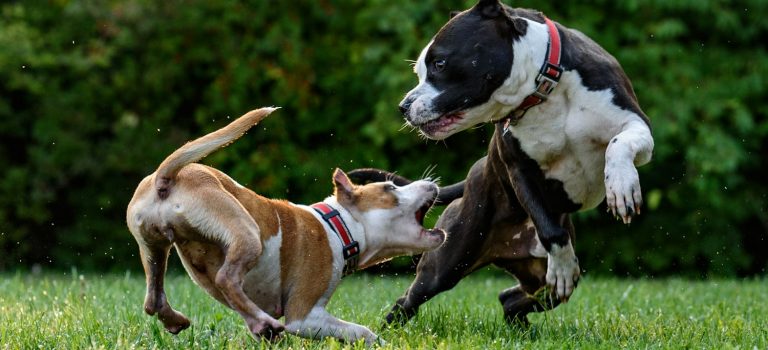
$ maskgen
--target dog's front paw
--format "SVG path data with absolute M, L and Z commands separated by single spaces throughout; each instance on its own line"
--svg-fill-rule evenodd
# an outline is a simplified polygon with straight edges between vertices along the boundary
M 632 164 L 626 165 L 607 164 L 605 170 L 605 177 L 606 199 L 609 211 L 616 217 L 622 219 L 625 224 L 631 223 L 633 217 L 640 214 L 642 203 L 642 197 L 638 173 L 636 169 Z
M 363 337 L 366 347 L 371 347 L 376 346 L 380 347 L 384 346 L 388 343 L 374 333 L 369 331 L 368 333 L 363 335 Z
M 278 339 L 285 328 L 280 322 L 269 316 L 266 316 L 261 318 L 257 319 L 250 320 L 246 322 L 249 329 L 252 334 L 258 339 L 265 339 L 271 341 Z
M 555 296 L 563 302 L 567 302 L 574 290 L 580 277 L 580 270 L 577 258 L 572 246 L 569 242 L 566 246 L 561 246 L 557 244 L 552 244 L 551 250 L 548 254 L 548 266 L 546 276 L 546 281 L 552 292 Z

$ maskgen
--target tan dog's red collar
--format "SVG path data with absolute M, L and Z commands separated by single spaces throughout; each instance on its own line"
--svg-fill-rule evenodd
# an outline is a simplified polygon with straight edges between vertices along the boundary
M 505 121 L 505 131 L 511 123 L 513 125 L 523 117 L 527 110 L 547 100 L 548 96 L 557 85 L 563 73 L 563 69 L 560 64 L 561 56 L 561 42 L 559 33 L 554 23 L 549 18 L 545 17 L 545 24 L 547 25 L 549 36 L 546 58 L 535 80 L 536 84 L 536 88 L 534 92 L 526 97 L 520 105 L 499 121 Z
M 345 263 L 343 271 L 344 276 L 351 274 L 356 270 L 359 260 L 360 247 L 357 241 L 355 241 L 345 223 L 338 210 L 325 203 L 317 203 L 310 206 L 320 214 L 325 221 L 337 235 L 341 241 L 343 249 L 342 250 Z

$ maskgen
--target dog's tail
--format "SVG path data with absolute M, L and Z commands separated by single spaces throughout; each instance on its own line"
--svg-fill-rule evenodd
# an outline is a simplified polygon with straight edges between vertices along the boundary
M 218 130 L 192 141 L 188 142 L 170 155 L 161 163 L 156 172 L 155 181 L 155 187 L 160 198 L 163 199 L 167 198 L 170 189 L 177 174 L 184 166 L 198 161 L 216 150 L 229 144 L 241 137 L 248 130 L 278 108 L 266 107 L 250 111 L 224 127 Z

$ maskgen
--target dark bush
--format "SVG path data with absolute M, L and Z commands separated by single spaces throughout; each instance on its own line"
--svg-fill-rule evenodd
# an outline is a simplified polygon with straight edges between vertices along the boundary
M 445 183 L 461 180 L 472 162 L 484 154 L 491 127 L 475 129 L 438 143 L 425 141 L 405 128 L 396 108 L 399 99 L 415 82 L 409 63 L 453 10 L 469 7 L 472 1 L 312 1 L 233 2 L 73 1 L 10 2 L 0 5 L 0 160 L 3 164 L 0 185 L 0 270 L 33 266 L 68 269 L 72 266 L 101 270 L 138 268 L 137 248 L 124 223 L 125 208 L 137 184 L 170 152 L 188 140 L 223 126 L 227 121 L 256 106 L 275 105 L 283 108 L 239 141 L 205 160 L 261 194 L 309 204 L 330 193 L 331 169 L 376 166 L 417 178 L 432 164 Z M 763 160 L 768 152 L 766 26 L 764 1 L 719 2 L 605 1 L 585 2 L 517 2 L 513 5 L 538 8 L 557 21 L 585 32 L 617 57 L 633 81 L 640 103 L 653 122 L 656 145 L 654 161 L 640 170 L 647 205 L 641 219 L 627 227 L 612 221 L 602 208 L 577 216 L 577 251 L 587 272 L 639 275 L 688 274 L 746 275 L 765 272 L 768 248 L 767 167 Z

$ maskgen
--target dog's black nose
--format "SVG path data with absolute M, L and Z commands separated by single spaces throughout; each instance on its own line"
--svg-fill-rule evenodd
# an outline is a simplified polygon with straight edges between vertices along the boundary
M 406 115 L 410 107 L 411 103 L 409 102 L 402 102 L 398 107 L 401 114 L 404 116 Z

